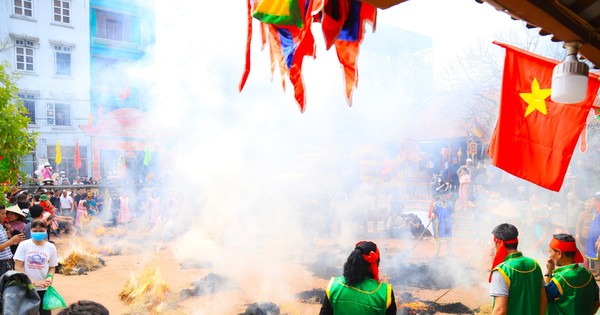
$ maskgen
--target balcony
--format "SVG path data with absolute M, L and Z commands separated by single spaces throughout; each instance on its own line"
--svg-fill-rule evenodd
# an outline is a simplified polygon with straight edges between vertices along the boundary
M 128 50 L 142 51 L 143 47 L 137 43 L 126 42 L 97 37 L 92 37 L 91 42 L 92 46 L 111 48 L 121 49 Z

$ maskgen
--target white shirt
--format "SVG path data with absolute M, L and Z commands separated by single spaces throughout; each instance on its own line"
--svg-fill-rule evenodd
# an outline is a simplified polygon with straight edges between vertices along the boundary
M 61 209 L 72 209 L 73 199 L 71 196 L 66 196 L 65 198 L 62 194 L 60 197 L 60 205 Z
M 47 241 L 41 246 L 34 244 L 32 239 L 30 239 L 20 242 L 14 256 L 14 260 L 24 261 L 24 272 L 33 282 L 45 279 L 48 272 L 51 267 L 55 267 L 58 265 L 57 258 L 57 253 L 55 245 Z M 46 290 L 46 288 L 36 287 L 36 290 Z

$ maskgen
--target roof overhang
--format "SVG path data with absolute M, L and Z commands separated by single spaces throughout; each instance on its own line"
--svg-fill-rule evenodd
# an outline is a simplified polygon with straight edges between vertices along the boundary
M 552 35 L 552 41 L 569 42 L 579 42 L 583 45 L 579 48 L 579 53 L 590 61 L 596 66 L 600 66 L 600 1 L 574 0 L 477 0 L 480 2 L 486 2 L 515 19 L 521 20 L 533 27 L 540 27 L 540 35 Z
M 594 64 L 596 68 L 600 67 L 600 1 L 588 0 L 474 0 L 481 3 L 486 2 L 498 10 L 511 16 L 512 18 L 526 22 L 528 26 L 541 28 L 540 35 L 552 35 L 552 40 L 558 42 L 578 42 L 583 45 L 578 49 L 580 54 Z M 382 9 L 386 9 L 409 0 L 360 0 Z

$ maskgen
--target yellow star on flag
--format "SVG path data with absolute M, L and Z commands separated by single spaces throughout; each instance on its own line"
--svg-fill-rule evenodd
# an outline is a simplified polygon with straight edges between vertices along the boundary
M 551 89 L 540 89 L 539 84 L 536 77 L 535 79 L 534 77 L 531 88 L 531 93 L 519 93 L 520 97 L 528 104 L 525 114 L 525 118 L 526 117 L 535 110 L 539 110 L 542 114 L 547 115 L 547 111 L 545 99 L 551 95 Z

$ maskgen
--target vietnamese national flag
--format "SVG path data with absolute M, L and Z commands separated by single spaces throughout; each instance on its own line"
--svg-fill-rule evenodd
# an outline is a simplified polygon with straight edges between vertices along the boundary
M 490 144 L 488 154 L 492 159 L 494 165 L 511 174 L 553 191 L 559 191 L 561 187 L 575 147 L 599 88 L 598 76 L 590 73 L 587 96 L 583 102 L 576 104 L 561 104 L 550 101 L 553 68 L 558 62 L 503 43 L 493 42 L 506 50 L 498 120 Z

